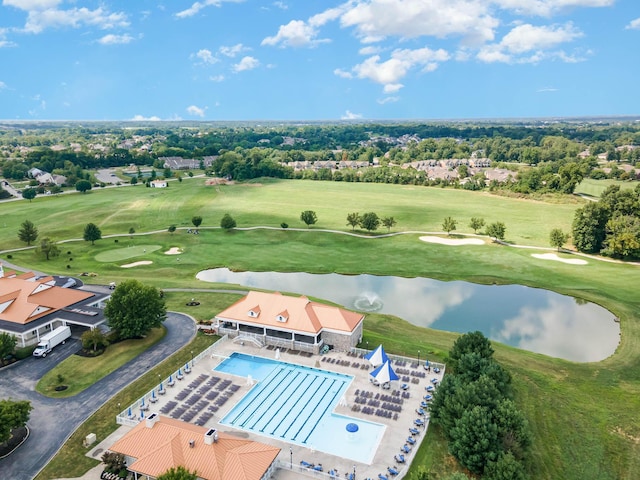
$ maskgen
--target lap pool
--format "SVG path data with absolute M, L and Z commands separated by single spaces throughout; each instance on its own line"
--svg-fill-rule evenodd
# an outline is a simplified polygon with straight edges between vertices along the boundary
M 352 380 L 352 376 L 235 352 L 219 364 L 214 370 L 246 378 L 250 375 L 257 383 L 219 423 L 271 438 L 363 463 L 371 464 L 386 427 L 382 424 L 332 413 L 336 406 L 345 393 Z M 358 425 L 358 432 L 348 433 L 345 426 L 350 423 Z

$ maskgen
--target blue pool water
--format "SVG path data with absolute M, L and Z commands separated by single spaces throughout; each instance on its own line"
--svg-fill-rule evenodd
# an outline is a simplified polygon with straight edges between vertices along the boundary
M 247 378 L 250 374 L 257 383 L 219 423 L 304 447 L 364 463 L 371 463 L 386 427 L 381 424 L 332 413 L 336 406 L 345 393 L 352 380 L 352 376 L 239 353 L 234 353 L 217 366 L 215 370 Z M 347 423 L 356 423 L 360 429 L 354 433 L 346 432 Z M 297 458 L 305 453 L 296 453 Z

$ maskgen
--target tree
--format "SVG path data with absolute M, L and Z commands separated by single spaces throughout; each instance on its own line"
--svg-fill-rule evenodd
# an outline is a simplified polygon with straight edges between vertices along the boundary
M 91 241 L 93 246 L 95 241 L 101 239 L 101 231 L 98 226 L 93 223 L 90 223 L 85 226 L 83 238 L 86 241 Z
M 78 192 L 85 193 L 91 190 L 92 189 L 92 185 L 90 181 L 86 180 L 80 180 L 75 184 L 75 188 Z
M 390 232 L 390 228 L 391 228 L 396 225 L 397 221 L 392 217 L 383 217 L 381 220 L 382 225 L 388 228 L 388 232 Z
M 237 224 L 235 220 L 231 215 L 227 213 L 222 218 L 220 224 L 221 228 L 228 230 L 235 228 Z
M 359 213 L 355 212 L 353 213 L 349 213 L 347 216 L 347 224 L 348 226 L 352 226 L 352 228 L 355 232 L 355 227 L 359 226 L 361 222 L 361 218 Z
M 32 188 L 25 188 L 22 192 L 22 196 L 24 199 L 28 199 L 30 202 L 36 197 L 37 193 L 36 189 Z
M 475 234 L 485 225 L 485 221 L 483 218 L 479 217 L 472 217 L 469 224 L 469 227 L 473 229 Z
M 181 466 L 176 467 L 172 467 L 166 472 L 158 476 L 156 480 L 197 480 L 197 472 L 191 472 L 183 466 L 179 465 Z
M 168 228 L 169 233 L 173 234 L 176 230 L 176 226 L 174 225 L 170 225 Z
M 568 238 L 568 235 L 564 233 L 561 229 L 556 228 L 551 230 L 549 239 L 551 247 L 556 247 L 558 252 L 566 242 Z
M 360 226 L 368 231 L 373 231 L 377 230 L 380 224 L 380 220 L 378 216 L 375 212 L 367 212 L 362 215 L 360 223 Z
M 608 208 L 598 202 L 590 202 L 583 207 L 576 210 L 572 226 L 572 233 L 573 243 L 579 251 L 589 253 L 598 253 L 602 249 L 606 234 L 606 224 L 608 220 Z
M 458 372 L 458 362 L 463 355 L 471 353 L 475 353 L 484 358 L 492 358 L 494 352 L 490 340 L 479 331 L 475 331 L 464 334 L 457 338 L 449 352 L 449 356 L 447 366 L 457 372 Z
M 300 215 L 300 220 L 302 221 L 309 227 L 317 222 L 317 215 L 315 211 L 307 210 L 306 211 L 302 211 Z
M 132 226 L 129 230 L 129 234 L 131 237 L 132 239 L 135 232 L 135 230 Z
M 523 464 L 513 456 L 512 452 L 502 452 L 495 461 L 489 461 L 486 466 L 483 477 L 483 480 L 527 480 L 528 476 L 525 472 Z
M 13 335 L 9 334 L 5 332 L 0 332 L 0 361 L 9 355 L 14 353 L 17 342 L 17 338 Z
M 22 427 L 25 425 L 29 418 L 30 412 L 32 408 L 30 401 L 22 401 L 0 400 L 0 444 L 11 438 L 11 430 Z
M 201 225 L 203 220 L 201 216 L 193 216 L 191 220 L 193 225 L 197 228 L 196 229 Z
M 494 238 L 494 241 L 501 240 L 505 239 L 506 228 L 503 222 L 496 222 L 487 226 L 486 232 L 490 237 Z
M 136 185 L 138 182 L 138 178 L 136 176 L 132 176 L 134 177 L 131 177 L 130 182 L 131 185 Z
M 20 230 L 19 228 L 18 235 L 19 239 L 29 245 L 37 239 L 38 235 L 38 230 L 33 223 L 29 220 L 25 220 L 21 225 Z
M 106 305 L 104 312 L 110 327 L 116 330 L 121 338 L 136 338 L 144 335 L 152 328 L 160 327 L 166 316 L 166 310 L 165 303 L 158 289 L 152 286 L 147 286 L 136 280 L 124 280 L 116 287 Z
M 442 227 L 445 232 L 449 235 L 451 231 L 452 231 L 456 230 L 457 220 L 456 220 L 451 217 L 446 217 L 443 222 Z
M 476 406 L 464 412 L 452 430 L 449 451 L 458 459 L 461 464 L 475 474 L 481 474 L 488 462 L 497 460 L 501 450 L 497 424 L 493 423 L 489 408 Z
M 606 225 L 606 231 L 607 235 L 604 244 L 603 254 L 614 257 L 632 259 L 640 257 L 640 218 L 629 215 L 618 215 L 608 221 Z
M 37 250 L 40 253 L 44 255 L 47 261 L 51 258 L 55 258 L 59 256 L 60 251 L 56 243 L 52 241 L 47 237 L 41 239 L 40 245 Z
M 109 342 L 104 334 L 99 329 L 95 328 L 84 332 L 81 337 L 82 346 L 87 351 L 90 347 L 95 352 L 100 348 L 107 346 Z

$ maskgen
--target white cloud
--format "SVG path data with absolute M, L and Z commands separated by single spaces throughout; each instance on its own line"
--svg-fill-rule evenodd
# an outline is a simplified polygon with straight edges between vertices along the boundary
M 259 60 L 250 56 L 246 56 L 241 59 L 239 63 L 233 65 L 232 68 L 234 72 L 240 72 L 250 70 L 257 68 L 260 64 Z
M 435 70 L 440 63 L 450 59 L 449 53 L 442 49 L 435 50 L 425 47 L 418 49 L 396 49 L 391 54 L 391 58 L 385 61 L 381 61 L 381 57 L 377 55 L 371 56 L 363 62 L 354 66 L 350 73 L 340 69 L 334 70 L 334 74 L 346 78 L 356 77 L 362 79 L 368 79 L 383 85 L 385 93 L 393 93 L 404 87 L 400 82 L 413 67 L 422 66 L 422 72 L 429 72 Z
M 122 35 L 108 34 L 99 39 L 98 42 L 103 45 L 124 44 L 128 44 L 135 38 L 130 35 L 126 34 Z
M 350 72 L 338 68 L 336 69 L 335 69 L 333 73 L 338 76 L 342 78 L 346 78 L 350 79 L 354 77 L 353 76 Z
M 288 47 L 310 47 L 329 41 L 326 39 L 317 39 L 318 32 L 316 28 L 300 20 L 291 20 L 288 24 L 280 26 L 277 34 L 274 36 L 267 37 L 262 40 L 261 45 Z
M 398 101 L 401 98 L 397 96 L 388 96 L 381 99 L 378 99 L 377 102 L 378 103 L 382 105 L 389 103 L 393 103 Z
M 493 0 L 496 5 L 507 10 L 511 10 L 517 14 L 526 15 L 535 15 L 548 17 L 571 8 L 584 7 L 603 7 L 612 6 L 616 0 Z
M 629 29 L 640 29 L 640 18 L 637 18 L 633 20 L 624 28 Z
M 288 5 L 281 1 L 276 1 L 272 3 L 274 6 L 283 10 L 287 10 L 288 9 Z
M 110 12 L 101 7 L 94 10 L 90 10 L 84 7 L 65 10 L 50 9 L 40 10 L 30 10 L 24 28 L 24 32 L 37 34 L 49 28 L 60 28 L 67 27 L 78 28 L 82 26 L 93 26 L 102 29 L 110 29 L 118 27 L 127 27 L 129 24 L 126 13 L 120 12 Z
M 0 90 L 2 90 L 8 88 L 8 87 L 5 82 L 1 81 L 0 82 Z
M 351 5 L 340 18 L 340 22 L 343 27 L 353 27 L 357 36 L 363 41 L 369 43 L 391 36 L 403 38 L 415 38 L 423 36 L 432 36 L 440 38 L 452 36 L 459 36 L 463 38 L 464 43 L 476 44 L 492 40 L 494 36 L 494 30 L 500 22 L 491 15 L 488 1 L 468 0 L 371 0 L 367 2 L 358 2 Z
M 346 110 L 345 114 L 341 116 L 342 121 L 343 120 L 351 120 L 362 119 L 364 115 L 354 113 L 348 110 Z
M 227 56 L 232 58 L 236 56 L 240 53 L 244 51 L 250 50 L 250 48 L 246 47 L 241 43 L 231 46 L 221 46 L 218 51 L 223 55 Z
M 377 54 L 381 52 L 381 48 L 380 47 L 372 46 L 367 46 L 362 48 L 357 52 L 361 55 L 373 55 Z
M 563 25 L 543 26 L 534 26 L 530 24 L 523 24 L 515 27 L 498 43 L 484 46 L 479 51 L 477 57 L 481 61 L 489 63 L 495 62 L 514 63 L 535 63 L 548 58 L 557 59 L 567 62 L 579 61 L 576 56 L 568 55 L 561 51 L 549 51 L 560 44 L 570 42 L 583 36 L 584 34 L 569 22 Z
M 210 50 L 206 49 L 201 49 L 194 54 L 191 54 L 191 58 L 196 58 L 205 64 L 213 64 L 219 61 L 213 54 Z
M 225 76 L 221 74 L 220 75 L 210 76 L 209 78 L 210 80 L 218 83 L 223 81 L 225 80 Z
M 245 0 L 205 0 L 203 1 L 197 1 L 191 5 L 188 9 L 183 10 L 175 14 L 179 18 L 183 18 L 190 17 L 197 14 L 203 9 L 210 6 L 214 6 L 219 7 L 225 2 L 239 3 Z
M 558 89 L 553 87 L 544 87 L 537 90 L 536 91 L 537 93 L 554 92 L 558 91 Z
M 186 110 L 189 115 L 195 116 L 204 117 L 206 108 L 204 109 L 201 108 L 194 105 L 190 105 Z
M 396 84 L 388 84 L 384 85 L 383 92 L 388 94 L 389 93 L 394 93 L 398 91 L 404 87 L 404 85 L 399 83 L 394 83 Z
M 12 6 L 26 11 L 37 10 L 43 10 L 53 8 L 60 4 L 62 0 L 3 0 L 3 6 Z
M 155 116 L 147 117 L 144 116 L 139 114 L 136 114 L 132 119 L 131 117 L 131 121 L 161 121 L 160 117 Z

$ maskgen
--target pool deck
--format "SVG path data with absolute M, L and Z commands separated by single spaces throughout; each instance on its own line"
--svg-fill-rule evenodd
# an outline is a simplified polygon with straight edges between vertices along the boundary
M 346 472 L 353 472 L 355 466 L 357 479 L 378 478 L 379 473 L 387 474 L 387 467 L 394 467 L 402 473 L 403 465 L 396 463 L 394 457 L 406 443 L 410 428 L 416 428 L 421 432 L 415 437 L 416 443 L 405 457 L 407 465 L 413 460 L 414 452 L 423 440 L 428 422 L 428 413 L 422 417 L 416 412 L 433 377 L 441 381 L 443 373 L 426 372 L 421 364 L 413 363 L 399 369 L 411 371 L 408 392 L 411 398 L 403 399 L 402 409 L 396 420 L 362 412 L 362 407 L 367 405 L 355 403 L 356 398 L 363 398 L 355 392 L 369 391 L 374 401 L 376 394 L 391 395 L 394 390 L 399 391 L 402 381 L 393 381 L 391 390 L 385 390 L 369 382 L 371 368 L 361 368 L 369 361 L 340 352 L 333 352 L 323 355 L 306 356 L 260 348 L 248 343 L 243 345 L 229 341 L 221 343 L 214 355 L 204 357 L 197 362 L 190 373 L 172 387 L 166 387 L 166 394 L 157 396 L 157 401 L 144 413 L 159 412 L 170 402 L 176 402 L 180 405 L 180 393 L 198 378 L 218 376 L 223 380 L 211 389 L 217 389 L 224 380 L 231 381 L 234 387 L 220 391 L 230 399 L 211 413 L 208 406 L 201 410 L 212 414 L 204 426 L 282 448 L 277 460 L 288 467 L 277 469 L 274 479 L 286 480 L 308 476 L 314 478 L 331 478 L 327 475 L 300 468 L 301 461 L 322 465 L 325 473 L 335 468 L 343 479 Z M 344 396 L 337 404 L 334 413 L 386 425 L 385 432 L 371 464 L 355 463 L 351 460 L 270 438 L 235 429 L 219 422 L 251 388 L 246 379 L 212 370 L 233 351 L 273 359 L 278 356 L 281 361 L 308 366 L 350 375 L 354 377 Z M 119 438 L 133 427 L 122 426 L 110 436 L 94 447 L 87 455 L 97 459 Z M 83 480 L 98 479 L 100 470 L 93 469 L 84 476 Z M 413 421 L 423 417 L 425 426 L 417 428 Z M 290 446 L 293 453 L 293 468 L 290 468 Z M 191 390 L 195 392 L 207 382 L 203 382 Z M 190 422 L 195 422 L 200 416 L 195 416 Z M 427 375 L 423 379 L 418 376 L 423 373 Z M 354 411 L 354 407 L 361 407 L 360 411 Z M 210 401 L 208 405 L 214 405 L 216 401 Z M 404 375 L 398 372 L 401 379 Z M 394 369 L 398 369 L 394 361 Z

